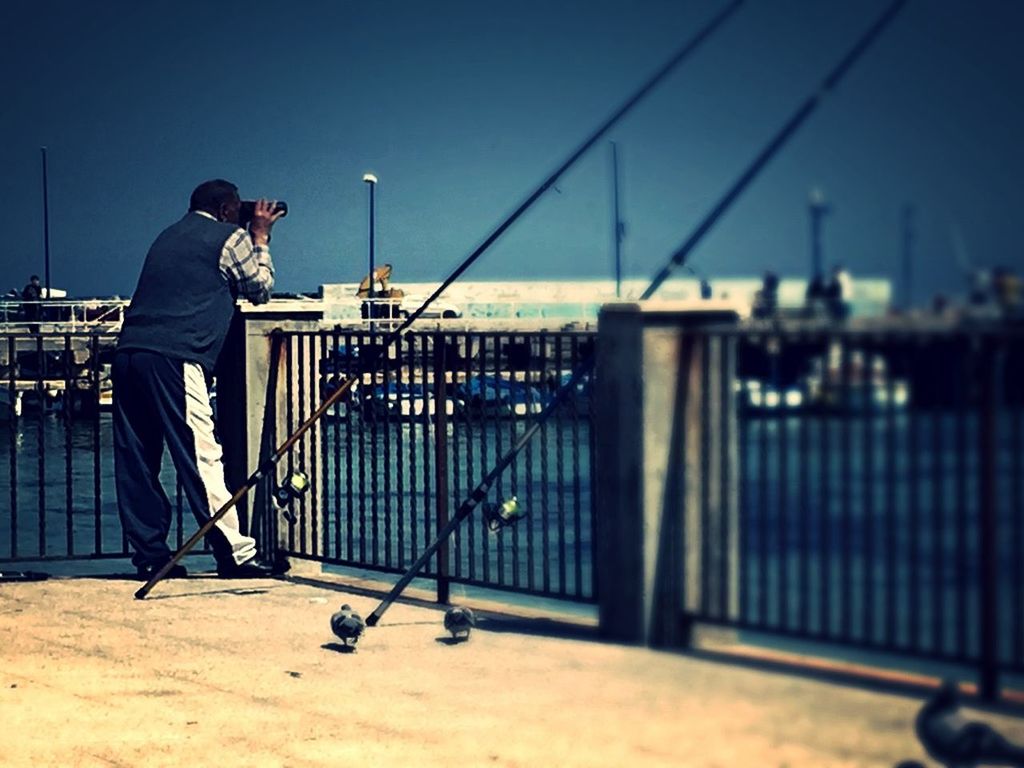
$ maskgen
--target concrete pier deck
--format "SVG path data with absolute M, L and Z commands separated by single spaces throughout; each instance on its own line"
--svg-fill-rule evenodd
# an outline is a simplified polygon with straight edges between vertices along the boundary
M 198 576 L 159 584 L 147 601 L 134 601 L 135 581 L 98 578 L 0 584 L 0 766 L 683 766 L 762 767 L 891 766 L 906 758 L 930 763 L 913 736 L 914 699 L 645 649 L 596 642 L 591 627 L 486 615 L 467 643 L 447 643 L 440 609 L 402 602 L 394 605 L 377 628 L 369 628 L 353 654 L 338 651 L 328 619 L 343 601 L 367 615 L 379 602 L 375 595 L 297 580 L 228 581 Z M 985 718 L 1024 741 L 1024 722 L 986 713 Z

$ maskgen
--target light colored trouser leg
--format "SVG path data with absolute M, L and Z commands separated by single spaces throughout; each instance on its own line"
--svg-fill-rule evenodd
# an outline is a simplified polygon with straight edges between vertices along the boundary
M 186 401 L 185 414 L 186 422 L 194 437 L 196 462 L 201 482 L 206 494 L 209 517 L 231 499 L 224 480 L 223 451 L 214 433 L 213 415 L 204 374 L 200 366 L 194 363 L 184 363 L 185 397 Z M 254 539 L 241 533 L 239 519 L 236 509 L 232 508 L 215 524 L 230 544 L 235 562 L 241 564 L 256 556 L 256 544 Z

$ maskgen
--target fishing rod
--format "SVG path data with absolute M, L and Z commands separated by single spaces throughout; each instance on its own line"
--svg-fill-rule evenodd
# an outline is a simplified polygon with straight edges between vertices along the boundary
M 745 0 L 733 0 L 713 17 L 630 97 L 588 138 L 471 253 L 441 284 L 426 300 L 397 327 L 385 336 L 375 353 L 378 357 L 398 339 L 405 330 L 453 283 L 581 157 L 673 70 L 687 58 L 740 8 Z M 274 470 L 277 463 L 306 432 L 338 401 L 349 392 L 356 378 L 349 378 L 330 395 L 290 437 L 269 456 L 221 508 L 217 510 L 135 594 L 135 599 L 144 599 L 152 589 L 212 528 L 225 515 L 266 475 Z
M 828 93 L 832 91 L 853 64 L 888 25 L 905 4 L 907 0 L 894 0 L 830 73 L 811 97 L 804 102 L 693 231 L 680 248 L 671 255 L 666 266 L 656 276 L 641 296 L 641 300 L 649 299 L 674 269 L 684 264 L 687 257 L 722 215 L 810 115 Z M 375 626 L 388 608 L 464 519 L 468 517 L 488 493 L 493 483 L 557 409 L 559 405 L 592 370 L 597 362 L 593 352 L 574 370 L 569 380 L 559 389 L 550 402 L 460 506 L 455 515 L 395 585 L 389 593 L 366 619 L 367 626 Z

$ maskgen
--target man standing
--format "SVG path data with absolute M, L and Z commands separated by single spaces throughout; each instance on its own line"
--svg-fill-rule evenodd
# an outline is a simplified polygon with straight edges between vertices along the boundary
M 201 183 L 192 194 L 188 214 L 162 232 L 150 248 L 124 320 L 113 365 L 115 478 L 121 524 L 134 551 L 133 562 L 141 579 L 148 579 L 172 557 L 166 541 L 172 518 L 171 505 L 158 479 L 165 441 L 195 518 L 202 524 L 230 499 L 225 482 L 221 447 L 215 435 L 208 385 L 239 296 L 257 304 L 267 302 L 275 276 L 268 245 L 272 224 L 282 215 L 270 201 L 257 201 L 249 232 L 238 225 L 240 200 L 236 186 L 222 179 Z M 241 533 L 237 512 L 233 508 L 212 528 L 208 537 L 220 577 L 243 578 L 267 576 L 271 571 L 255 564 L 255 540 Z M 177 565 L 166 575 L 172 578 L 186 576 L 185 567 Z
M 22 289 L 21 298 L 26 302 L 24 305 L 24 316 L 27 323 L 39 323 L 41 316 L 41 304 L 42 292 L 39 275 L 31 275 L 30 282 Z

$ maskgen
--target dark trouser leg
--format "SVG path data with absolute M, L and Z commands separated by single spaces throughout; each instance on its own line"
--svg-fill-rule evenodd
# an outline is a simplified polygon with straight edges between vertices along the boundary
M 113 403 L 113 424 L 115 479 L 119 514 L 124 532 L 134 551 L 133 561 L 137 566 L 162 563 L 171 556 L 166 541 L 172 519 L 171 506 L 159 481 L 159 474 L 163 445 L 162 431 L 151 402 L 145 380 L 134 368 L 135 353 L 121 351 L 115 355 L 112 371 L 114 384 Z
M 197 521 L 204 525 L 231 497 L 225 483 L 222 450 L 214 433 L 212 414 L 205 377 L 199 365 L 160 358 L 153 381 L 152 396 L 158 410 L 168 448 L 184 490 Z M 212 529 L 207 539 L 219 563 L 236 564 L 250 560 L 256 556 L 255 540 L 241 533 L 237 511 L 232 508 Z

